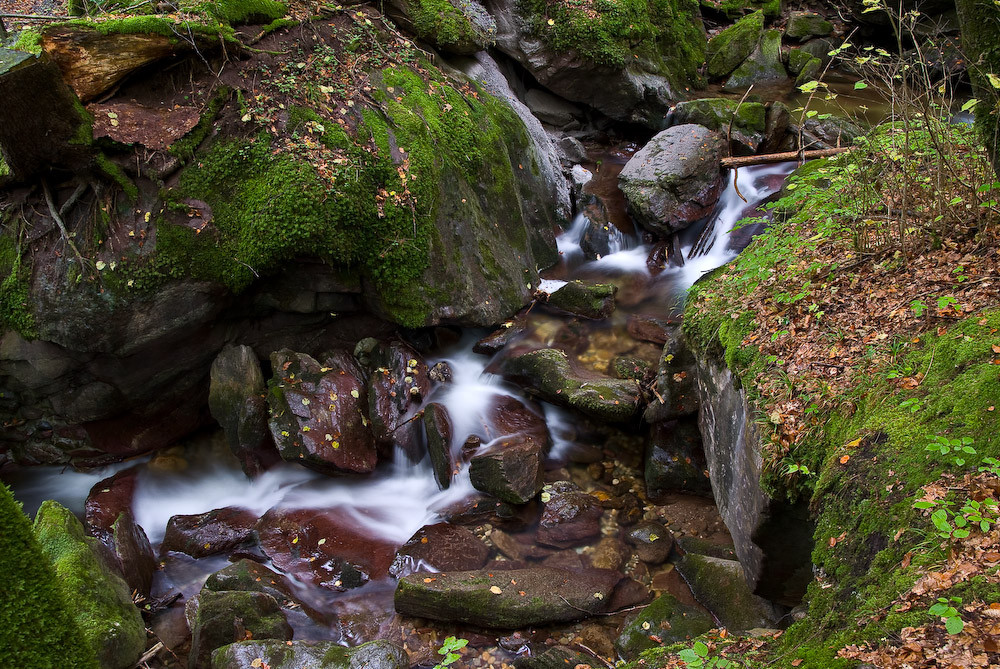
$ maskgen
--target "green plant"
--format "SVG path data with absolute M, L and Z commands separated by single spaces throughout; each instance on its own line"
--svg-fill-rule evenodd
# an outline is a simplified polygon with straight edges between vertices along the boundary
M 971 445 L 973 442 L 971 438 L 967 437 L 949 439 L 940 435 L 928 436 L 929 442 L 925 445 L 925 450 L 937 453 L 941 455 L 955 454 L 954 461 L 956 465 L 961 466 L 965 465 L 965 459 L 961 454 L 975 455 L 976 451 Z
M 964 628 L 964 623 L 959 614 L 957 607 L 962 604 L 962 599 L 958 597 L 945 598 L 940 596 L 935 603 L 929 607 L 928 613 L 933 616 L 945 619 L 945 628 L 949 634 L 959 634 Z
M 460 659 L 460 655 L 458 652 L 468 644 L 468 640 L 463 638 L 457 638 L 454 636 L 448 636 L 437 653 L 444 657 L 433 669 L 444 669 Z
M 722 669 L 735 666 L 732 661 L 719 657 L 709 657 L 710 652 L 708 646 L 702 642 L 696 641 L 692 648 L 681 650 L 679 654 L 680 659 L 686 663 L 686 666 L 692 669 Z

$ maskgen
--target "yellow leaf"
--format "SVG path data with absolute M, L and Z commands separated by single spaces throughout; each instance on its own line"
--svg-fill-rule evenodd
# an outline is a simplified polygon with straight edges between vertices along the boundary
M 502 594 L 502 590 L 497 586 L 496 587 L 495 585 L 490 587 L 490 592 L 494 594 Z

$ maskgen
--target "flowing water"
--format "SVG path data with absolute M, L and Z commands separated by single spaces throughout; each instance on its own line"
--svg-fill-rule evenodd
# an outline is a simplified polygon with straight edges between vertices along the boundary
M 28 513 L 33 513 L 43 499 L 55 499 L 79 513 L 89 490 L 102 479 L 128 466 L 139 470 L 133 505 L 134 515 L 156 549 L 171 515 L 200 513 L 229 506 L 245 507 L 260 515 L 271 509 L 333 509 L 373 538 L 399 546 L 423 526 L 437 520 L 442 512 L 477 494 L 469 481 L 468 464 L 463 464 L 447 490 L 439 490 L 427 458 L 413 466 L 404 456 L 382 464 L 366 478 L 330 478 L 292 464 L 281 464 L 253 480 L 247 479 L 217 436 L 181 450 L 86 473 L 41 467 L 19 472 L 7 479 Z M 683 264 L 652 272 L 647 261 L 652 249 L 635 235 L 621 232 L 611 226 L 608 255 L 587 260 L 580 244 L 589 222 L 581 216 L 557 240 L 563 262 L 541 283 L 541 292 L 553 292 L 568 280 L 579 278 L 616 283 L 620 287 L 618 310 L 606 321 L 575 324 L 585 329 L 587 345 L 576 353 L 580 363 L 603 373 L 614 356 L 627 351 L 657 363 L 659 346 L 635 342 L 626 331 L 628 317 L 636 314 L 658 318 L 678 318 L 685 290 L 704 274 L 734 257 L 739 249 L 728 241 L 735 222 L 777 189 L 794 164 L 742 168 L 737 175 L 732 174 L 715 213 L 707 223 L 686 234 L 682 240 Z M 468 332 L 454 345 L 427 358 L 428 365 L 445 360 L 453 371 L 452 383 L 440 385 L 428 399 L 445 405 L 454 423 L 452 450 L 455 462 L 468 462 L 460 455 L 466 435 L 480 435 L 485 446 L 498 435 L 488 416 L 496 399 L 511 396 L 537 412 L 539 405 L 487 369 L 491 359 L 471 352 L 472 344 L 485 333 Z M 225 565 L 225 558 L 181 559 L 159 574 L 158 592 L 179 589 L 187 595 L 195 593 L 206 576 Z M 565 409 L 540 403 L 551 437 L 550 458 L 557 467 L 577 445 L 576 417 Z M 548 345 L 558 338 L 569 319 L 533 307 L 525 337 Z M 391 585 L 382 582 L 342 595 L 341 607 L 359 606 L 362 595 L 391 608 Z

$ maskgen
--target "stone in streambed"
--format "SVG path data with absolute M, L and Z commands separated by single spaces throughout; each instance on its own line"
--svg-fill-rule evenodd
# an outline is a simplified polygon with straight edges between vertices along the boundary
M 696 384 L 696 362 L 693 354 L 684 340 L 679 327 L 674 327 L 671 336 L 661 351 L 655 387 L 658 397 L 651 401 L 644 414 L 645 422 L 654 423 L 694 414 L 698 411 L 699 405 Z
M 131 511 L 137 472 L 136 468 L 129 468 L 97 483 L 91 490 L 85 503 L 85 524 L 88 532 L 106 546 L 117 562 L 121 574 L 130 588 L 145 596 L 149 596 L 156 565 L 156 559 L 147 536 L 142 528 L 137 524 Z
M 558 311 L 591 319 L 604 319 L 611 315 L 615 307 L 615 296 L 617 292 L 617 288 L 614 284 L 588 283 L 578 280 L 574 280 L 567 283 L 549 295 L 546 304 Z
M 415 571 L 431 569 L 437 571 L 463 571 L 479 569 L 486 564 L 489 554 L 489 549 L 475 534 L 463 527 L 446 523 L 439 523 L 423 527 L 400 547 L 388 572 L 393 576 L 399 578 Z
M 229 552 L 237 548 L 253 545 L 256 541 L 255 525 L 258 519 L 257 515 L 248 509 L 236 507 L 226 507 L 201 514 L 172 516 L 168 521 L 161 548 L 162 552 L 173 551 L 182 552 L 195 558 Z
M 787 81 L 787 73 L 781 61 L 781 31 L 768 29 L 753 52 L 730 76 L 724 86 L 723 91 L 741 91 L 752 85 L 757 85 Z
M 709 40 L 706 52 L 707 70 L 709 77 L 716 79 L 724 77 L 729 74 L 751 55 L 759 42 L 763 32 L 764 20 L 764 15 L 762 11 L 758 11 L 741 19 Z
M 701 609 L 683 603 L 671 594 L 666 593 L 657 598 L 626 624 L 615 644 L 615 648 L 620 656 L 628 661 L 636 659 L 642 651 L 692 639 L 713 628 L 715 624 L 711 616 Z
M 614 357 L 609 365 L 609 371 L 615 378 L 629 380 L 637 380 L 641 381 L 648 376 L 652 376 L 654 367 L 650 362 L 634 356 L 624 355 Z
M 725 98 L 705 98 L 678 103 L 673 112 L 672 119 L 674 124 L 698 124 L 730 138 L 730 151 L 735 155 L 751 155 L 756 151 L 764 139 L 766 110 L 764 104 L 755 102 L 746 102 Z
M 527 653 L 519 656 L 514 663 L 515 669 L 564 669 L 582 666 L 590 666 L 594 659 L 593 656 L 565 646 L 553 646 L 538 654 Z
M 212 416 L 223 428 L 230 448 L 248 476 L 256 476 L 281 459 L 275 451 L 268 428 L 267 389 L 257 356 L 249 346 L 226 346 L 212 362 L 210 375 L 209 406 Z
M 563 481 L 543 486 L 542 499 L 544 506 L 537 533 L 538 543 L 559 548 L 566 548 L 584 543 L 600 534 L 600 521 L 604 511 L 594 497 L 584 492 L 569 482 Z
M 374 438 L 363 413 L 366 402 L 363 374 L 348 352 L 340 351 L 324 356 L 321 363 L 308 355 L 284 349 L 271 354 L 271 362 L 275 375 L 268 396 L 271 415 L 270 428 L 282 458 L 328 474 L 347 473 L 367 473 L 373 470 L 377 459 Z
M 780 616 L 771 603 L 751 592 L 742 565 L 738 562 L 688 553 L 677 562 L 677 569 L 689 586 L 696 600 L 712 612 L 722 625 L 733 631 L 773 627 Z
M 786 26 L 785 35 L 790 38 L 802 40 L 812 37 L 824 37 L 830 35 L 833 31 L 833 24 L 820 14 L 807 11 L 792 11 L 789 16 Z
M 418 461 L 422 455 L 421 433 L 422 429 L 418 421 L 411 420 L 430 391 L 431 381 L 428 375 L 429 369 L 418 353 L 408 345 L 398 341 L 380 343 L 371 351 L 369 361 L 368 396 L 368 413 L 375 438 L 381 446 L 389 448 L 399 446 L 412 461 Z
M 209 666 L 213 650 L 246 638 L 267 639 L 289 640 L 294 634 L 276 600 L 269 595 L 259 592 L 235 591 L 202 591 L 186 603 L 185 616 L 192 633 L 188 667 L 195 669 Z
M 629 212 L 642 227 L 656 234 L 667 236 L 688 226 L 711 213 L 722 192 L 722 181 L 719 161 L 723 142 L 717 134 L 702 126 L 688 124 L 674 126 L 657 134 L 630 159 L 619 175 L 619 185 L 626 198 Z
M 437 403 L 432 403 L 424 407 L 422 419 L 426 434 L 427 447 L 431 462 L 432 470 L 440 488 L 445 489 L 450 486 L 453 466 L 451 452 L 451 442 L 453 435 L 453 427 L 448 410 L 444 405 Z
M 260 592 L 271 596 L 283 607 L 289 603 L 302 608 L 307 615 L 317 621 L 329 624 L 331 615 L 321 613 L 307 603 L 300 600 L 296 587 L 288 578 L 252 560 L 244 558 L 210 575 L 203 584 L 203 591 L 237 591 Z
M 651 564 L 661 564 L 669 557 L 674 545 L 674 538 L 670 531 L 661 524 L 655 521 L 642 521 L 631 528 L 626 535 L 626 541 L 635 548 L 636 553 L 641 561 Z
M 486 437 L 493 439 L 506 436 L 521 435 L 527 440 L 538 444 L 544 448 L 548 448 L 550 441 L 547 423 L 542 415 L 511 395 L 501 395 L 493 398 L 487 413 L 489 425 Z
M 629 587 L 630 580 L 618 572 L 596 569 L 576 571 L 540 567 L 527 569 L 429 573 L 414 573 L 399 580 L 395 594 L 395 610 L 403 615 L 464 623 L 490 628 L 508 629 L 581 619 L 591 615 L 604 613 L 643 601 L 644 595 Z M 617 589 L 628 593 L 628 597 L 616 596 Z
M 212 655 L 212 669 L 258 669 L 264 665 L 273 669 L 408 669 L 410 664 L 406 651 L 396 644 L 385 640 L 376 640 L 350 648 L 331 641 L 301 641 L 252 640 L 233 643 L 218 649 Z
M 498 439 L 490 446 L 488 451 L 472 458 L 469 475 L 473 486 L 478 490 L 510 503 L 522 504 L 533 498 L 542 489 L 545 455 L 543 445 L 523 435 L 518 434 L 507 438 Z
M 641 393 L 636 383 L 631 380 L 614 379 L 588 372 L 573 370 L 565 352 L 557 349 L 540 349 L 506 358 L 500 363 L 500 371 L 503 376 L 525 388 L 529 393 L 549 402 L 575 409 L 587 415 L 607 421 L 626 422 L 635 417 L 640 407 Z
M 697 424 L 692 417 L 654 423 L 645 452 L 644 476 L 647 494 L 653 501 L 673 492 L 684 492 L 705 496 L 712 496 L 711 482 L 706 474 L 707 465 Z
M 96 653 L 101 666 L 110 669 L 122 669 L 133 666 L 145 648 L 146 638 L 145 627 L 138 609 L 134 606 L 128 585 L 105 561 L 99 540 L 85 536 L 83 525 L 68 509 L 53 501 L 42 502 L 36 515 L 33 530 L 43 552 L 51 562 L 68 607 L 88 644 Z
M 479 340 L 473 347 L 473 352 L 485 355 L 492 355 L 500 351 L 512 341 L 518 338 L 526 332 L 527 328 L 526 319 L 519 317 L 514 319 L 504 322 L 497 330 Z

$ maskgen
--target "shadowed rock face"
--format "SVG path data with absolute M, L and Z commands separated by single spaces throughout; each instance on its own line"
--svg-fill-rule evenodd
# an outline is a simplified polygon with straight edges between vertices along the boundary
M 532 625 L 574 620 L 645 601 L 648 592 L 641 586 L 642 597 L 628 585 L 632 581 L 616 571 L 597 569 L 577 571 L 541 567 L 526 569 L 454 572 L 431 574 L 417 572 L 399 580 L 395 595 L 396 611 L 406 615 L 471 624 L 491 628 L 510 629 Z

